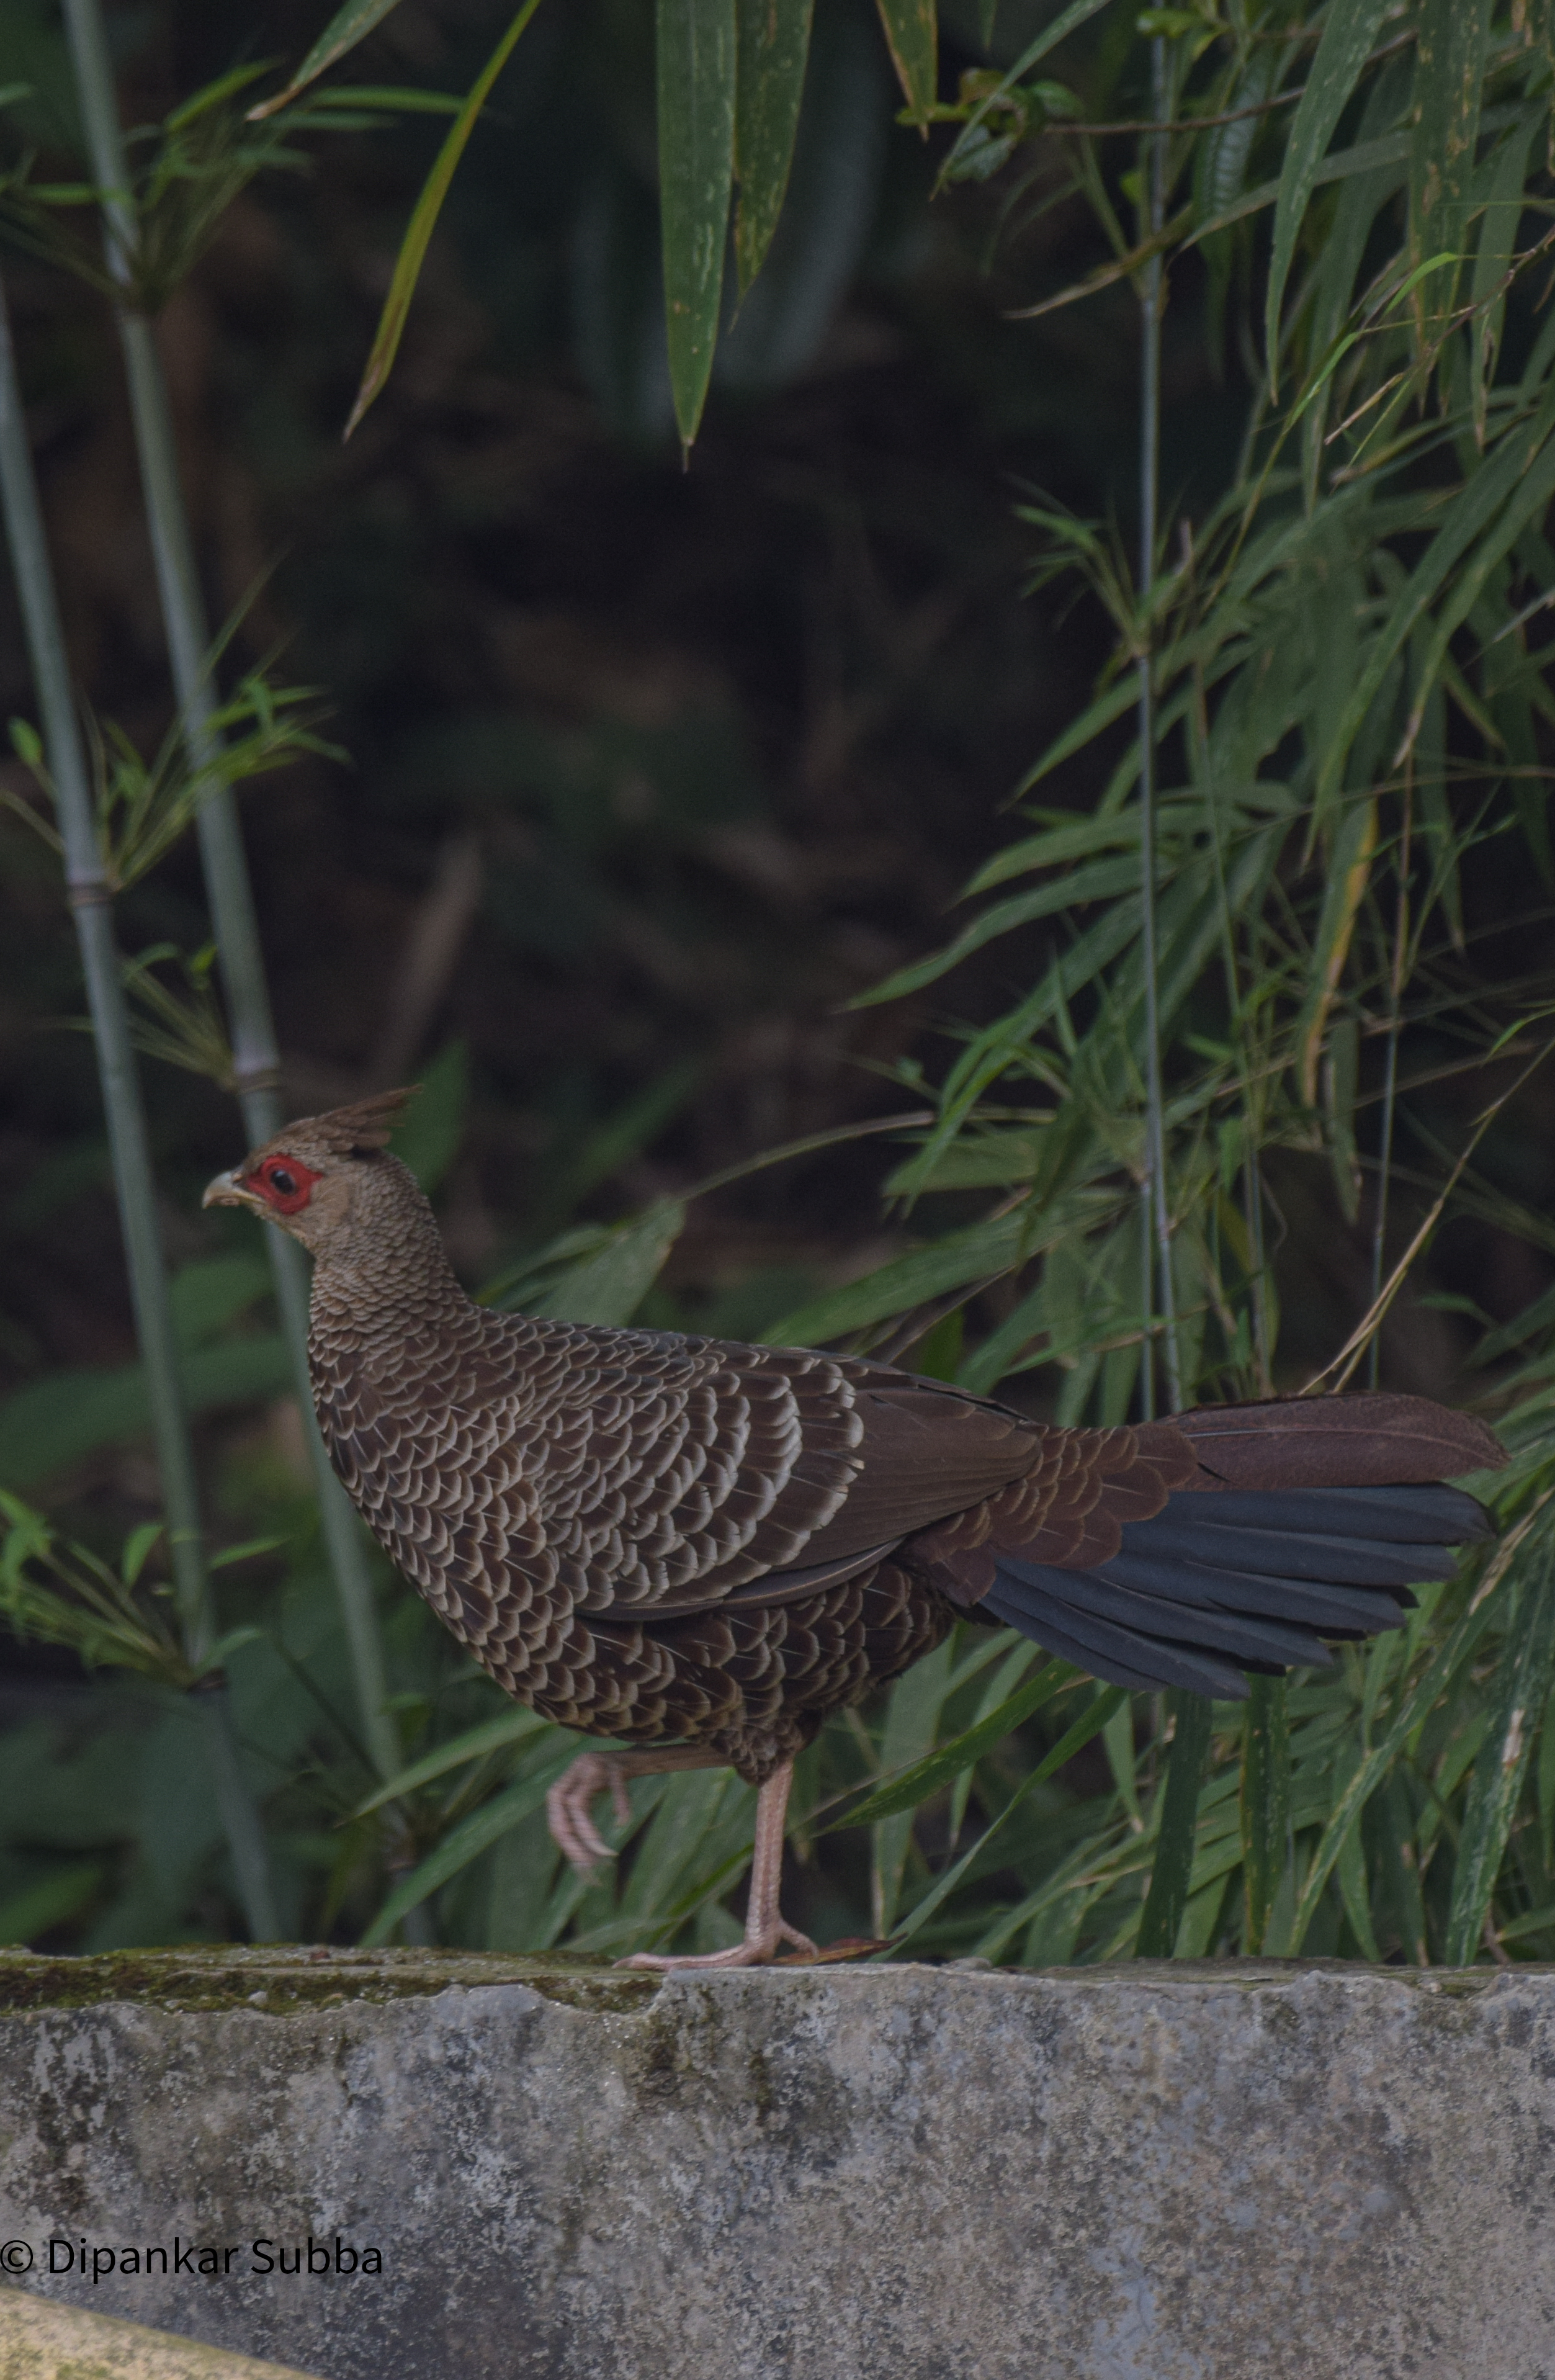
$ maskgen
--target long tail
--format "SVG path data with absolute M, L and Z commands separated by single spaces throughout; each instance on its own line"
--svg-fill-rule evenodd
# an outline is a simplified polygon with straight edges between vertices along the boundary
M 1363 1396 L 1202 1410 L 1128 1433 L 1093 1433 L 1099 1488 L 1082 1516 L 1048 1510 L 1038 1528 L 1002 1527 L 998 1500 L 990 1504 L 983 1557 L 993 1573 L 978 1607 L 1099 1678 L 1129 1687 L 1178 1686 L 1224 1699 L 1245 1696 L 1245 1673 L 1282 1674 L 1288 1667 L 1330 1665 L 1324 1639 L 1355 1638 L 1398 1625 L 1415 1601 L 1410 1586 L 1452 1576 L 1459 1547 L 1494 1535 L 1483 1507 L 1440 1475 L 1499 1466 L 1506 1455 L 1484 1426 L 1418 1398 Z M 1153 1471 L 1161 1481 L 1139 1517 L 1141 1478 Z M 1120 1437 L 1135 1441 L 1138 1461 L 1118 1462 Z

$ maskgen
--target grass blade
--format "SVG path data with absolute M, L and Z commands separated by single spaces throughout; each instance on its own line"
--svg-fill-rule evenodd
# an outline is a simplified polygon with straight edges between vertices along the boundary
M 1289 1952 L 1298 1955 L 1306 1930 L 1351 1830 L 1411 1731 L 1427 1717 L 1445 1690 L 1456 1682 L 1495 1612 L 1499 1597 L 1482 1592 L 1480 1597 L 1472 1605 L 1397 1714 L 1384 1737 L 1359 1765 L 1331 1811 L 1306 1875 L 1292 1926 Z M 1505 1557 L 1509 1545 L 1504 1541 L 1500 1553 Z
M 284 91 L 249 110 L 248 121 L 261 121 L 291 103 L 305 88 L 348 52 L 391 13 L 398 0 L 346 0 L 307 55 Z
M 1285 1678 L 1252 1677 L 1244 1718 L 1240 1804 L 1245 1914 L 1245 1949 L 1251 1954 L 1263 1949 L 1272 1903 L 1288 1855 L 1290 1829 L 1290 1750 Z
M 1076 1675 L 1070 1664 L 1055 1659 L 960 1736 L 919 1760 L 846 1815 L 832 1822 L 833 1828 L 873 1824 L 916 1807 L 996 1746 Z
M 1415 302 L 1422 343 L 1440 329 L 1440 318 L 1452 303 L 1464 230 L 1464 207 L 1475 161 L 1491 9 L 1488 0 L 1423 0 L 1417 36 L 1414 88 L 1415 104 L 1410 171 L 1410 248 L 1417 263 L 1436 250 L 1446 250 L 1452 260 L 1418 288 Z
M 897 1928 L 890 1955 L 893 1957 L 923 1926 L 985 1854 L 1004 1826 L 1035 1788 L 1055 1774 L 1105 1727 L 1126 1697 L 1122 1687 L 1101 1688 L 1081 1716 L 1020 1784 L 1005 1806 L 974 1845 L 940 1877 Z
M 1148 1894 L 1139 1926 L 1136 1956 L 1171 1958 L 1188 1898 L 1194 1864 L 1199 1792 L 1211 1731 L 1213 1705 L 1208 1697 L 1183 1691 L 1171 1696 L 1175 1725 L 1169 1754 L 1161 1821 Z
M 891 1688 L 881 1744 L 881 1763 L 888 1772 L 923 1756 L 933 1745 L 949 1685 L 954 1643 L 948 1638 L 935 1652 L 915 1665 Z M 909 1807 L 899 1809 L 875 1823 L 872 1868 L 872 1926 L 877 1937 L 889 1934 L 898 1906 L 913 1825 L 913 1810 Z
M 519 1707 L 460 1733 L 397 1773 L 355 1809 L 352 1815 L 359 1818 L 390 1801 L 405 1796 L 450 1771 L 520 1741 L 552 1723 L 530 1709 Z
M 624 1324 L 630 1321 L 667 1259 L 685 1223 L 685 1207 L 674 1199 L 661 1199 L 611 1236 L 600 1249 L 576 1264 L 534 1300 L 529 1310 L 578 1324 Z
M 555 1743 L 543 1749 L 530 1771 L 463 1820 L 389 1895 L 359 1941 L 362 1948 L 374 1948 L 385 1942 L 401 1920 L 541 1806 L 550 1787 L 577 1755 L 577 1744 L 570 1735 L 558 1734 Z
M 1546 1531 L 1540 1551 L 1543 1560 L 1531 1572 L 1508 1637 L 1500 1694 L 1494 1718 L 1476 1760 L 1458 1852 L 1444 1953 L 1447 1964 L 1466 1964 L 1475 1956 L 1511 1830 L 1535 1738 L 1555 1673 L 1555 1533 Z
M 347 440 L 384 385 L 391 372 L 431 237 L 457 165 L 492 88 L 540 2 L 524 0 L 453 122 L 415 208 L 396 261 L 389 291 L 358 391 L 343 435 Z
M 1281 310 L 1296 243 L 1323 155 L 1357 84 L 1389 0 L 1337 0 L 1329 10 L 1310 74 L 1293 124 L 1276 199 L 1273 249 L 1266 302 L 1266 341 L 1271 390 L 1277 384 Z
M 776 1345 L 814 1344 L 868 1326 L 979 1279 L 1002 1273 L 1025 1254 L 1035 1254 L 1042 1245 L 1042 1227 L 1060 1233 L 1067 1225 L 1050 1217 L 1023 1250 L 1023 1232 L 1031 1230 L 1030 1219 L 1018 1212 L 987 1220 L 885 1265 L 862 1281 L 832 1292 L 780 1318 L 761 1334 L 765 1343 Z

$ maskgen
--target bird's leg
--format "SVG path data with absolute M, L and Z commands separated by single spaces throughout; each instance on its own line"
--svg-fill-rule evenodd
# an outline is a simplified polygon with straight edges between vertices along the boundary
M 779 1900 L 786 1806 L 792 1779 L 793 1760 L 784 1761 L 759 1790 L 755 1838 L 744 1939 L 740 1944 L 715 1953 L 674 1956 L 643 1952 L 616 1962 L 621 1966 L 659 1971 L 708 1968 L 735 1968 L 762 1963 L 773 1958 L 782 1941 L 813 1953 L 816 1946 L 782 1919 Z
M 602 1840 L 592 1821 L 591 1805 L 600 1792 L 610 1790 L 618 1818 L 625 1824 L 632 1817 L 627 1788 L 631 1777 L 674 1770 L 726 1765 L 718 1755 L 691 1745 L 651 1750 L 581 1754 L 546 1794 L 546 1808 L 551 1835 L 575 1869 L 587 1876 L 599 1861 L 615 1858 L 615 1852 Z

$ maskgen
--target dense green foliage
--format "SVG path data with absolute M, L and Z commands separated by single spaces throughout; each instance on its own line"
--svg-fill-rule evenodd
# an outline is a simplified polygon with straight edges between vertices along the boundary
M 1434 1298 L 1514 1454 L 1486 1492 L 1505 1534 L 1392 1637 L 1211 1712 L 1099 1690 L 1019 1640 L 968 1627 L 864 1714 L 833 1721 L 802 1764 L 795 1837 L 818 1926 L 1027 1963 L 1242 1948 L 1457 1961 L 1555 1950 L 1555 1477 L 1550 1293 L 1511 1305 L 1437 1246 L 1464 1222 L 1545 1257 L 1555 1241 L 1526 1151 L 1549 1031 L 1547 614 L 1555 471 L 1555 326 L 1546 298 L 1554 19 L 1547 1 L 1408 0 L 1408 5 L 989 7 L 947 13 L 941 65 L 925 9 L 882 5 L 897 99 L 851 12 L 806 9 L 666 1 L 601 11 L 593 32 L 637 69 L 626 135 L 582 120 L 605 164 L 574 236 L 608 258 L 580 343 L 623 436 L 693 436 L 708 397 L 779 379 L 859 260 L 825 255 L 837 162 L 866 122 L 925 151 L 946 207 L 977 230 L 1008 310 L 1044 326 L 1108 307 L 1119 338 L 1154 269 L 1227 380 L 1225 451 L 1186 485 L 1140 571 L 1095 487 L 1019 496 L 1029 591 L 1100 623 L 1092 673 L 1017 786 L 1018 830 L 978 868 L 955 938 L 854 995 L 858 1011 L 945 988 L 941 1042 L 890 1051 L 896 1130 L 893 1253 L 844 1281 L 770 1282 L 746 1316 L 677 1303 L 673 1267 L 698 1181 L 684 1168 L 631 1212 L 576 1212 L 663 1132 L 691 1078 L 668 1069 L 581 1134 L 484 1294 L 581 1319 L 692 1320 L 890 1353 L 1068 1421 L 1117 1421 L 1165 1402 L 1418 1378 L 1400 1324 Z M 722 1774 L 641 1782 L 621 1876 L 585 1886 L 559 1867 L 541 1804 L 572 1742 L 502 1702 L 407 1597 L 384 1599 L 407 1767 L 385 1788 L 355 1739 L 346 1664 L 296 1484 L 252 1457 L 237 1498 L 249 1534 L 285 1541 L 225 1656 L 294 1925 L 381 1940 L 417 1908 L 449 1939 L 515 1949 L 722 1944 L 750 1829 L 751 1795 Z M 111 1895 L 105 1858 L 18 1820 L 0 1933 L 29 1938 L 89 1912 L 93 1940 L 156 1939 L 185 1927 L 212 1828 L 175 1784 L 188 1761 L 182 1655 L 132 1619 L 157 1571 L 142 1531 L 121 1563 L 65 1550 L 17 1509 L 4 1573 L 16 1623 L 161 1678 L 159 1701 L 113 1699 L 52 1760 L 50 1790 L 92 1807 L 122 1742 L 140 1737 L 141 1846 Z M 158 255 L 188 271 L 231 192 L 281 161 L 407 106 L 371 84 L 331 92 L 343 35 L 247 130 L 252 86 L 227 79 L 145 145 Z M 280 1391 L 280 1343 L 248 1326 L 266 1281 L 237 1241 L 190 1260 L 175 1284 L 196 1405 Z M 0 1413 L 4 1477 L 27 1491 L 135 1427 L 137 1373 L 102 1368 L 25 1385 Z M 456 209 L 479 110 L 450 93 L 448 139 L 415 206 L 362 393 L 386 386 L 440 204 Z M 191 956 L 184 986 L 141 968 L 150 1047 L 199 1073 L 225 1063 L 205 966 Z M 600 735 L 522 762 L 561 841 L 608 838 Z M 404 1150 L 434 1189 L 457 1151 L 469 1081 L 456 1043 L 433 1068 Z M 5 201 L 15 230 L 63 265 L 87 251 L 72 192 L 18 167 Z M 655 37 L 663 274 L 621 193 L 652 140 L 639 101 Z M 21 1811 L 49 1720 L 7 1747 Z M 703 750 L 676 764 L 684 800 L 722 763 Z M 546 18 L 496 27 L 519 65 Z M 391 12 L 358 4 L 338 21 L 366 36 Z M 686 897 L 666 830 L 665 906 Z M 972 962 L 977 1023 L 954 1022 Z M 253 679 L 234 717 L 266 724 Z

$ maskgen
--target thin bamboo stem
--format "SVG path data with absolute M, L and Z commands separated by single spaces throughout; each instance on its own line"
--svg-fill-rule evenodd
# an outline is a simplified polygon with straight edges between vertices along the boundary
M 1142 622 L 1137 675 L 1140 761 L 1141 880 L 1145 999 L 1147 1129 L 1144 1184 L 1147 1245 L 1153 1236 L 1155 1262 L 1146 1272 L 1147 1315 L 1160 1311 L 1168 1406 L 1177 1412 L 1182 1403 L 1167 1189 L 1158 978 L 1156 723 L 1151 634 Z M 1141 289 L 1140 525 L 1138 579 L 1141 614 L 1146 613 L 1154 587 L 1159 514 L 1161 322 L 1164 290 L 1161 259 L 1158 249 L 1143 268 Z M 1166 134 L 1153 133 L 1148 143 L 1148 230 L 1154 238 L 1165 223 Z M 1166 41 L 1159 36 L 1151 43 L 1152 118 L 1163 126 L 1171 114 Z M 1152 1368 L 1147 1342 L 1144 1380 L 1147 1418 L 1155 1407 Z
M 98 0 L 65 0 L 65 13 L 94 175 L 102 192 L 109 270 L 125 296 L 116 310 L 172 674 L 190 759 L 198 768 L 213 758 L 218 741 L 211 721 L 216 703 L 207 662 L 210 641 L 180 480 L 170 408 L 152 323 L 132 303 L 137 226 L 113 74 Z M 347 1642 L 364 1742 L 381 1777 L 392 1776 L 401 1764 L 396 1732 L 387 1709 L 388 1682 L 364 1536 L 354 1510 L 330 1466 L 314 1415 L 307 1354 L 308 1288 L 305 1262 L 298 1246 L 279 1233 L 266 1232 L 275 1293 L 302 1413 L 324 1537 Z M 250 1148 L 272 1138 L 284 1122 L 277 1044 L 237 808 L 230 788 L 222 785 L 201 808 L 198 831 L 234 1050 L 236 1085 Z
M 131 1293 L 167 1521 L 176 1601 L 186 1653 L 196 1662 L 208 1654 L 214 1635 L 196 1472 L 182 1393 L 147 1135 L 111 912 L 111 892 L 98 842 L 91 779 L 76 714 L 53 574 L 37 494 L 4 292 L 0 285 L 0 495 L 33 674 L 64 855 L 67 895 L 75 922 L 89 1001 Z M 280 1932 L 262 1828 L 242 1776 L 225 1694 L 213 1686 L 197 1695 L 217 1796 L 249 1930 L 255 1940 L 274 1939 Z
M 1413 811 L 1413 755 L 1406 770 L 1403 821 L 1398 862 L 1398 885 L 1390 983 L 1389 1007 L 1368 1305 L 1375 1309 L 1381 1294 L 1397 1099 L 1397 1063 L 1401 1027 L 1402 997 L 1409 931 L 1408 881 L 1411 860 Z M 1380 1319 L 1368 1350 L 1368 1386 L 1375 1390 L 1380 1383 L 1381 1326 Z
M 1148 621 L 1159 535 L 1161 324 L 1164 303 L 1163 268 L 1159 243 L 1144 266 L 1140 289 L 1141 320 L 1138 727 L 1140 759 L 1141 893 L 1145 988 L 1147 1135 L 1144 1228 L 1148 1320 L 1159 1312 L 1167 1407 L 1174 1413 L 1183 1407 L 1167 1184 L 1159 994 L 1156 712 L 1153 671 L 1153 627 Z M 1200 1785 L 1209 1737 L 1210 1706 L 1197 1694 L 1172 1696 L 1175 1729 L 1169 1756 L 1161 1821 L 1137 1941 L 1138 1956 L 1172 1957 L 1188 1892 Z M 1148 232 L 1158 244 L 1165 222 L 1167 133 L 1159 128 L 1146 141 Z M 1163 128 L 1171 115 L 1167 42 L 1156 36 L 1150 53 L 1152 121 Z M 1144 1352 L 1147 1419 L 1155 1409 L 1149 1338 Z

